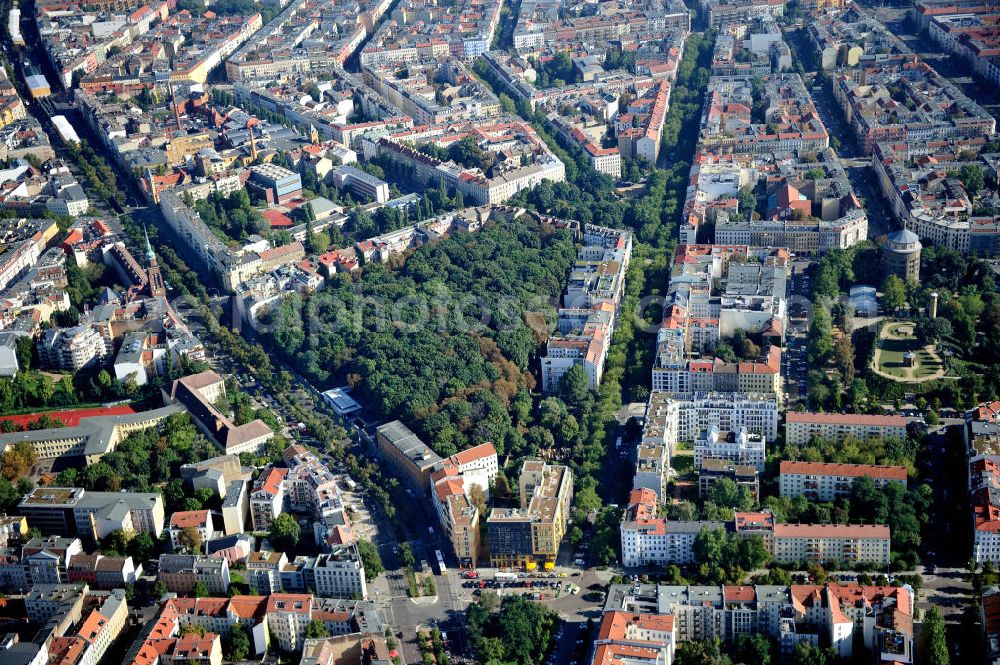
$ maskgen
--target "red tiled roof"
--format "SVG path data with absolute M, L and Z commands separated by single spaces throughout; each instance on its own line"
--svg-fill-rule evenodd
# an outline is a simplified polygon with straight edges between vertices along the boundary
M 727 585 L 723 587 L 723 597 L 726 602 L 751 602 L 755 600 L 755 587 L 751 586 L 739 586 Z
M 279 612 L 288 612 L 310 614 L 312 607 L 312 596 L 308 594 L 273 594 L 267 597 L 267 603 L 266 610 L 268 614 Z
M 457 464 L 461 466 L 491 456 L 497 456 L 496 450 L 492 443 L 487 442 L 454 454 L 451 459 Z
M 883 478 L 890 480 L 906 480 L 907 476 L 906 468 L 902 466 L 827 463 L 795 461 L 782 461 L 779 468 L 780 474 L 821 475 L 830 476 L 857 477 Z
M 277 228 L 291 228 L 294 224 L 291 218 L 277 210 L 267 210 L 262 213 L 262 217 L 266 220 L 272 229 Z
M 190 527 L 201 527 L 206 525 L 209 518 L 209 510 L 197 510 L 195 511 L 184 511 L 176 512 L 171 515 L 170 525 L 175 528 L 182 529 Z

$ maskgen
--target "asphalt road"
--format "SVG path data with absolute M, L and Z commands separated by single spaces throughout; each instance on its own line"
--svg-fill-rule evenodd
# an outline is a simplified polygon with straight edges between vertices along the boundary
M 805 403 L 808 385 L 807 380 L 808 369 L 806 355 L 808 329 L 810 320 L 808 303 L 811 291 L 808 272 L 809 260 L 797 259 L 792 264 L 792 274 L 789 279 L 787 291 L 790 302 L 789 324 L 786 334 L 783 375 L 785 383 L 785 391 L 788 395 L 785 406 L 792 409 L 801 402 Z

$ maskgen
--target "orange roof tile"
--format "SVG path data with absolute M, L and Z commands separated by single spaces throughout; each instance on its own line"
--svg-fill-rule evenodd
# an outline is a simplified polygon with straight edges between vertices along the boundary
M 781 461 L 779 468 L 780 474 L 815 475 L 850 477 L 866 477 L 905 481 L 907 477 L 906 467 L 898 466 L 830 463 L 795 461 Z

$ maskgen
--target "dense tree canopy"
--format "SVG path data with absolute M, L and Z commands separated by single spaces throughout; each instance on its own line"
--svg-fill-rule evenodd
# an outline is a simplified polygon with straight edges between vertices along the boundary
M 26 442 L 18 442 L 7 448 L 0 456 L 0 475 L 9 480 L 15 481 L 26 475 L 37 460 L 37 454 L 33 446 Z
M 152 428 L 132 433 L 111 452 L 103 456 L 99 462 L 87 466 L 79 476 L 78 483 L 87 490 L 116 491 L 124 489 L 135 491 L 152 491 L 153 486 L 173 480 L 180 484 L 179 468 L 182 464 L 204 460 L 217 454 L 217 449 L 197 431 L 189 415 L 185 413 L 170 416 L 161 422 L 159 430 Z M 177 509 L 185 497 L 183 488 L 179 487 L 179 497 L 164 491 L 169 508 Z
M 361 539 L 357 541 L 357 547 L 365 573 L 366 580 L 370 583 L 374 581 L 385 569 L 378 551 L 375 545 L 370 541 Z
M 223 242 L 244 241 L 249 235 L 261 233 L 269 228 L 267 223 L 251 203 L 249 195 L 244 188 L 225 196 L 213 192 L 207 199 L 195 201 L 194 208 L 205 222 Z
M 766 546 L 760 537 L 743 538 L 733 533 L 720 529 L 703 528 L 695 537 L 694 546 L 695 560 L 701 563 L 699 573 L 702 578 L 716 584 L 742 582 L 747 572 L 761 567 L 769 561 L 770 555 Z
M 301 536 L 301 528 L 292 515 L 288 513 L 281 513 L 274 520 L 270 534 L 271 544 L 276 551 L 289 552 L 295 548 L 299 541 Z
M 380 264 L 368 265 L 357 282 L 344 275 L 333 281 L 327 289 L 305 300 L 295 297 L 287 299 L 273 313 L 270 341 L 309 378 L 319 383 L 346 382 L 354 386 L 364 401 L 385 418 L 399 417 L 411 424 L 440 455 L 452 454 L 472 443 L 491 440 L 502 454 L 514 437 L 511 412 L 526 397 L 529 412 L 531 403 L 525 392 L 535 386 L 527 364 L 547 335 L 550 299 L 557 298 L 576 254 L 570 235 L 524 218 L 491 226 L 473 236 L 459 235 L 417 249 L 397 271 Z
M 559 621 L 558 615 L 544 606 L 516 594 L 502 598 L 499 613 L 494 613 L 487 604 L 481 602 L 470 605 L 466 613 L 469 639 L 474 646 L 479 663 L 489 663 L 531 665 L 543 662 L 552 641 L 555 628 Z

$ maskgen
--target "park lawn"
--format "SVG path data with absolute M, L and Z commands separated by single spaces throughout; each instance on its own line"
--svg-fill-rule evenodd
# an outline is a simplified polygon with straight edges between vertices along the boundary
M 925 350 L 923 349 L 918 352 L 918 364 L 915 372 L 916 378 L 921 378 L 933 374 L 941 369 L 941 361 Z
M 899 348 L 894 344 L 890 347 L 890 343 L 899 343 L 902 340 L 882 340 L 883 344 L 879 358 L 880 370 L 888 374 L 904 378 L 907 376 L 906 369 L 903 365 L 903 354 L 910 349 L 906 348 Z
M 903 355 L 907 352 L 914 352 L 918 354 L 918 366 L 913 373 L 919 377 L 922 370 L 927 374 L 934 370 L 929 369 L 924 370 L 923 366 L 925 359 L 923 348 L 923 344 L 912 335 L 906 335 L 904 339 L 892 338 L 883 338 L 879 340 L 881 352 L 879 360 L 880 370 L 888 374 L 902 378 L 908 378 L 907 369 L 903 365 Z M 899 328 L 903 326 L 909 326 L 913 324 L 901 322 L 888 323 L 887 335 L 901 335 Z
M 880 346 L 879 369 L 885 374 L 902 379 L 920 379 L 933 375 L 941 370 L 942 362 L 936 355 L 925 348 L 925 344 L 911 333 L 904 334 L 900 332 L 900 328 L 910 326 L 909 322 L 895 322 L 888 324 L 886 331 L 887 335 L 901 336 L 903 338 L 882 338 L 878 341 Z M 912 352 L 916 354 L 917 365 L 912 369 L 912 374 L 908 374 L 908 368 L 903 366 L 903 355 L 907 352 Z

